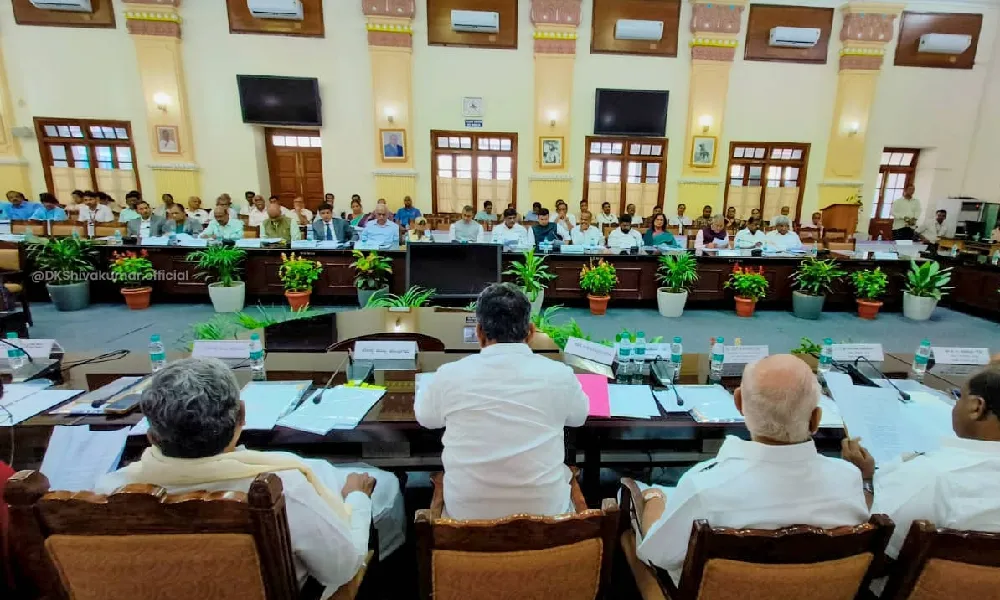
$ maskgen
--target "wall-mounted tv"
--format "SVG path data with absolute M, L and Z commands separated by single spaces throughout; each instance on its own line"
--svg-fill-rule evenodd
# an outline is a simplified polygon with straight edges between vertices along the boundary
M 665 133 L 669 92 L 657 90 L 634 90 L 596 89 L 594 135 L 615 135 L 664 137 Z
M 237 79 L 243 122 L 253 124 L 299 126 L 322 126 L 322 121 L 318 82 L 316 78 L 306 78 L 271 76 L 237 75 Z

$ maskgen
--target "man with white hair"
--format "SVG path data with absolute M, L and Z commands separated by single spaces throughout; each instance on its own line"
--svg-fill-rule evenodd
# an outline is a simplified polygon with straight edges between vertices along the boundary
M 675 583 L 679 582 L 693 522 L 703 518 L 715 527 L 774 529 L 798 524 L 829 528 L 863 523 L 870 517 L 862 487 L 862 475 L 858 468 L 843 460 L 825 457 L 818 453 L 811 436 L 819 427 L 822 410 L 818 407 L 821 391 L 815 375 L 803 361 L 791 355 L 776 355 L 747 366 L 734 397 L 736 408 L 744 415 L 751 442 L 732 436 L 727 437 L 716 458 L 696 465 L 682 476 L 676 488 L 667 499 L 662 488 L 655 486 L 644 490 L 643 529 L 636 553 L 640 559 L 668 570 Z
M 786 216 L 777 216 L 770 224 L 776 228 L 766 234 L 766 247 L 772 250 L 779 251 L 786 251 L 798 248 L 802 246 L 801 240 L 795 232 L 791 230 L 791 219 Z

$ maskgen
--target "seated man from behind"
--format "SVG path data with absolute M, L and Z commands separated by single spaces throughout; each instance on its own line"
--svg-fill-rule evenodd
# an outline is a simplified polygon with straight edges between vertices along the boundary
M 571 368 L 560 362 L 534 354 L 528 344 L 536 330 L 530 319 L 530 302 L 521 290 L 509 283 L 489 285 L 478 297 L 476 332 L 482 351 L 439 368 L 424 393 L 417 396 L 414 409 L 418 423 L 429 428 L 445 428 L 443 437 L 444 495 L 446 514 L 455 519 L 496 519 L 515 514 L 554 515 L 572 512 L 570 489 L 571 472 L 565 465 L 564 426 L 581 426 L 588 416 L 589 402 Z
M 679 582 L 693 521 L 704 518 L 713 527 L 774 529 L 794 525 L 809 525 L 826 528 L 864 523 L 869 517 L 860 471 L 848 462 L 819 455 L 811 436 L 819 427 L 822 411 L 818 407 L 821 391 L 815 375 L 803 361 L 791 355 L 774 355 L 747 366 L 734 398 L 737 409 L 744 415 L 751 442 L 732 436 L 727 437 L 716 458 L 699 464 L 687 471 L 667 499 L 659 488 L 644 491 L 643 538 L 637 547 L 638 558 L 668 570 L 675 583 Z
M 154 375 L 149 387 L 142 393 L 141 410 L 149 421 L 148 439 L 152 446 L 146 449 L 138 461 L 103 477 L 96 486 L 97 493 L 109 494 L 119 487 L 134 483 L 156 484 L 175 494 L 196 491 L 247 491 L 254 478 L 261 473 L 276 473 L 282 480 L 294 562 L 300 587 L 310 575 L 329 588 L 337 588 L 353 578 L 368 551 L 369 528 L 374 517 L 382 545 L 381 556 L 401 545 L 405 524 L 398 482 L 392 474 L 369 468 L 366 473 L 337 468 L 322 460 L 300 458 L 291 453 L 250 451 L 236 445 L 247 415 L 237 382 L 230 368 L 217 359 L 185 359 L 172 362 Z

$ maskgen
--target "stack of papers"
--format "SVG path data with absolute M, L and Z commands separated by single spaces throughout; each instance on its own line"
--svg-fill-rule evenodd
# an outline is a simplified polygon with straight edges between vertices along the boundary
M 295 411 L 283 417 L 278 421 L 279 425 L 320 435 L 324 435 L 333 430 L 354 429 L 385 393 L 385 388 L 374 386 L 349 386 L 342 385 L 329 389 L 316 391 Z
M 58 426 L 53 429 L 40 470 L 49 479 L 51 490 L 74 492 L 93 489 L 101 476 L 117 468 L 122 456 L 129 430 L 124 428 L 110 431 L 92 431 L 86 426 Z
M 676 387 L 681 399 L 695 421 L 701 423 L 739 423 L 744 421 L 743 417 L 735 407 L 733 396 L 722 385 L 687 385 Z
M 5 386 L 3 396 L 0 400 L 0 425 L 16 425 L 72 398 L 85 392 L 81 390 L 45 389 L 51 384 L 47 382 L 36 384 L 31 383 L 19 384 L 13 384 Z
M 659 417 L 660 413 L 650 387 L 646 385 L 627 385 L 611 384 L 607 386 L 609 409 L 610 416 L 643 419 Z
M 576 376 L 579 381 L 584 392 L 588 396 L 589 402 L 589 416 L 598 417 L 611 417 L 611 411 L 609 397 L 609 389 L 608 378 L 602 375 L 588 374 L 578 374 Z
M 241 390 L 241 397 L 246 407 L 246 423 L 243 430 L 271 430 L 282 415 L 290 411 L 298 401 L 301 396 L 310 386 L 312 382 L 307 380 L 301 381 L 263 382 L 250 382 Z

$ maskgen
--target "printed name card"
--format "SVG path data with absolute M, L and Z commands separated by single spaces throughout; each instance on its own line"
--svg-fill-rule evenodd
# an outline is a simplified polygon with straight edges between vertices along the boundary
M 218 340 L 206 341 L 202 340 L 193 342 L 192 358 L 215 358 L 225 360 L 244 360 L 249 359 L 250 351 L 250 340 Z
M 55 345 L 55 339 L 32 339 L 22 339 L 12 340 L 12 343 L 19 346 L 33 359 L 48 359 Z
M 606 365 L 611 365 L 614 361 L 616 354 L 615 348 L 573 337 L 570 337 L 563 352 L 591 360 Z
M 727 377 L 735 377 L 741 375 L 746 365 L 765 358 L 769 355 L 769 347 L 766 345 L 734 345 L 724 347 L 724 355 L 722 376 Z
M 833 344 L 832 349 L 832 356 L 833 360 L 838 361 L 851 362 L 861 357 L 873 362 L 880 362 L 884 361 L 884 352 L 881 344 L 875 343 L 871 344 Z
M 417 344 L 413 341 L 357 341 L 354 347 L 354 355 L 355 359 L 367 360 L 410 360 L 415 359 L 417 351 Z
M 989 348 L 936 347 L 932 347 L 932 353 L 935 363 L 931 370 L 935 374 L 944 375 L 969 376 L 975 373 L 984 365 L 989 364 Z
M 359 241 L 354 244 L 354 249 L 359 250 L 366 251 L 379 250 L 381 245 L 377 242 L 363 242 Z

